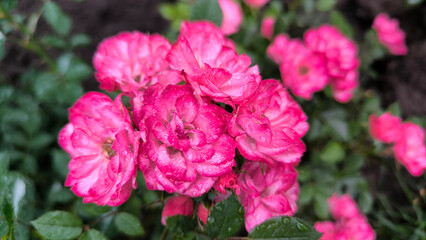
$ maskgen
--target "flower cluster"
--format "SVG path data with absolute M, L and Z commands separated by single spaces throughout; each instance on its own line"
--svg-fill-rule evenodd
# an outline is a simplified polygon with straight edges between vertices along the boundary
M 379 117 L 373 114 L 369 118 L 369 130 L 374 139 L 386 143 L 394 143 L 394 151 L 396 159 L 409 170 L 408 171 L 414 176 L 420 176 L 426 168 L 426 146 L 424 143 L 424 130 L 419 126 L 410 122 L 401 123 L 401 119 L 388 113 L 385 113 Z
M 340 197 L 336 194 L 333 194 L 327 201 L 331 214 L 336 221 L 335 223 L 328 221 L 318 222 L 314 225 L 315 229 L 323 234 L 320 240 L 375 240 L 375 234 L 364 215 L 361 214 L 356 204 L 352 198 L 347 194 Z
M 399 22 L 395 19 L 391 19 L 386 13 L 382 13 L 377 15 L 373 23 L 372 28 L 376 31 L 379 42 L 388 49 L 391 54 L 396 55 L 406 55 L 408 51 L 407 47 L 405 43 L 405 34 L 399 27 Z
M 306 115 L 277 79 L 262 80 L 257 66 L 252 66 L 249 56 L 237 54 L 234 43 L 225 37 L 221 29 L 208 22 L 182 22 L 180 35 L 175 43 L 171 44 L 159 35 L 148 35 L 137 32 L 119 34 L 104 41 L 99 46 L 94 58 L 96 77 L 106 91 L 118 90 L 131 99 L 128 108 L 121 101 L 122 94 L 113 101 L 102 93 L 89 93 L 80 98 L 70 110 L 70 123 L 60 132 L 59 143 L 73 157 L 69 164 L 70 172 L 66 183 L 76 195 L 83 197 L 84 202 L 115 206 L 121 204 L 129 198 L 132 188 L 136 188 L 135 179 L 138 168 L 142 172 L 148 189 L 180 194 L 180 196 L 170 199 L 163 211 L 163 225 L 166 217 L 177 214 L 190 215 L 193 211 L 193 203 L 189 197 L 198 197 L 214 188 L 219 195 L 217 201 L 224 198 L 231 190 L 238 194 L 246 212 L 246 226 L 248 230 L 270 217 L 282 215 L 293 215 L 297 209 L 296 202 L 298 195 L 297 173 L 294 168 L 299 162 L 305 150 L 305 146 L 301 139 L 309 128 Z M 247 160 L 238 175 L 234 171 L 236 150 Z M 235 4 L 224 0 L 220 4 Z M 205 220 L 209 212 L 203 214 Z
M 295 95 L 309 100 L 315 92 L 322 90 L 329 83 L 333 91 L 333 95 L 336 100 L 343 103 L 347 102 L 352 98 L 353 92 L 358 84 L 358 72 L 359 60 L 357 56 L 357 48 L 355 44 L 339 32 L 335 27 L 328 25 L 324 25 L 316 29 L 310 29 L 305 32 L 304 37 L 304 42 L 297 39 L 290 39 L 286 34 L 281 34 L 276 37 L 268 48 L 267 52 L 270 58 L 280 65 L 280 69 L 284 85 L 290 89 Z

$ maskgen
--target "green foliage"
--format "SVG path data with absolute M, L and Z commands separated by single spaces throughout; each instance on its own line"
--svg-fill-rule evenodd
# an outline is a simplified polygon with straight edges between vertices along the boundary
M 31 222 L 37 231 L 44 237 L 48 239 L 73 239 L 80 235 L 82 231 L 83 224 L 81 220 L 76 216 L 70 213 L 62 211 L 51 211 L 46 213 L 37 219 Z
M 206 229 L 210 237 L 216 237 L 220 239 L 232 236 L 240 229 L 244 221 L 244 210 L 240 203 L 237 199 L 234 192 L 231 196 L 215 205 L 210 212 L 207 221 Z
M 249 235 L 249 239 L 269 239 L 308 240 L 316 240 L 320 238 L 321 234 L 317 232 L 314 228 L 301 219 L 289 217 L 276 217 L 268 220 L 252 229 Z
M 217 1 L 205 0 L 197 0 L 191 10 L 190 16 L 190 20 L 208 20 L 216 24 L 216 26 L 221 26 L 223 15 L 222 11 L 218 2 Z
M 85 232 L 80 236 L 79 240 L 109 240 L 102 233 L 95 229 L 91 229 L 86 232 Z
M 168 229 L 172 232 L 175 237 L 179 236 L 183 236 L 187 234 L 190 234 L 191 232 L 194 228 L 195 224 L 193 220 L 189 217 L 181 215 L 175 215 L 177 216 L 167 217 L 166 220 L 166 224 Z
M 335 0 L 319 0 L 316 2 L 316 6 L 319 11 L 328 11 L 332 9 L 335 5 L 338 2 Z
M 138 218 L 135 216 L 131 214 L 124 212 L 120 212 L 115 218 L 115 224 L 118 229 L 119 230 L 123 233 L 130 236 L 138 236 L 143 235 L 145 231 L 142 226 Z
M 72 25 L 71 21 L 69 17 L 65 15 L 58 5 L 54 2 L 50 1 L 47 1 L 44 5 L 44 11 L 43 15 L 48 24 L 54 29 L 56 33 L 63 36 L 68 35 L 71 29 L 71 25 Z

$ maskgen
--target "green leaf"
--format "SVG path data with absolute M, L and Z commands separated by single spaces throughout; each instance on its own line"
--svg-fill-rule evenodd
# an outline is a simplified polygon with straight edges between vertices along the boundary
M 166 219 L 166 225 L 170 230 L 173 233 L 180 235 L 186 234 L 193 230 L 195 226 L 194 221 L 189 217 L 181 215 L 174 215 L 176 216 L 168 217 Z
M 338 11 L 332 11 L 330 14 L 330 22 L 342 31 L 344 35 L 349 36 L 347 37 L 352 38 L 354 34 L 353 28 L 352 27 L 342 14 Z
M 65 203 L 70 202 L 73 198 L 74 200 L 74 194 L 72 194 L 70 190 L 66 188 L 64 188 L 62 184 L 58 182 L 54 182 L 56 183 L 53 183 L 48 193 L 48 197 L 47 198 L 49 202 L 54 203 Z
M 51 1 L 49 1 L 44 4 L 44 11 L 43 15 L 48 24 L 60 35 L 63 36 L 67 35 L 70 32 L 71 28 L 71 21 L 69 17 L 65 15 L 59 6 L 55 3 Z
M 320 159 L 328 163 L 333 164 L 340 162 L 344 159 L 345 155 L 345 150 L 342 145 L 338 142 L 332 141 L 333 142 L 329 142 L 323 150 L 320 155 Z
M 57 91 L 59 87 L 59 80 L 57 76 L 51 73 L 47 72 L 43 72 L 43 73 L 36 75 L 36 76 L 33 83 L 33 90 L 35 95 L 38 99 L 45 100 L 49 100 Z
M 338 136 L 344 140 L 348 140 L 350 139 L 348 126 L 346 119 L 346 114 L 345 110 L 340 108 L 335 108 L 337 109 L 333 109 L 325 111 L 321 114 L 324 117 L 326 122 L 329 127 L 334 130 L 334 132 L 338 134 Z
M 390 111 L 393 115 L 398 116 L 400 117 L 401 115 L 401 109 L 398 103 L 396 102 L 394 103 L 393 104 L 389 106 L 387 111 Z
M 344 171 L 346 175 L 350 173 L 357 173 L 364 164 L 364 160 L 361 154 L 353 153 L 344 161 Z
M 363 193 L 362 191 L 359 202 L 359 206 L 361 210 L 364 214 L 366 214 L 370 212 L 372 208 L 374 200 L 370 193 L 368 191 L 364 191 Z
M 67 82 L 77 83 L 88 78 L 92 74 L 92 70 L 88 65 L 71 53 L 66 53 L 64 54 L 58 58 L 57 63 L 58 67 L 58 71 L 63 75 Z
M 131 214 L 124 212 L 118 214 L 115 218 L 115 224 L 118 229 L 119 230 L 123 233 L 130 236 L 140 236 L 144 234 L 145 232 L 138 218 L 135 216 Z
M 8 171 L 10 162 L 10 158 L 8 153 L 6 152 L 0 152 L 0 175 L 3 175 Z
M 232 236 L 240 229 L 244 221 L 244 210 L 240 203 L 237 199 L 234 192 L 232 195 L 223 201 L 215 205 L 212 209 L 208 217 L 206 227 L 207 232 L 210 237 L 216 237 L 220 239 Z
M 320 193 L 316 193 L 314 197 L 314 209 L 315 215 L 319 218 L 323 220 L 327 219 L 329 216 L 329 210 L 327 202 L 327 198 L 324 194 Z
M 50 47 L 59 48 L 57 49 L 62 49 L 66 47 L 66 41 L 63 39 L 55 35 L 46 35 L 41 38 L 42 43 Z
M 332 9 L 335 5 L 337 2 L 337 0 L 318 0 L 316 5 L 317 9 L 317 10 L 322 11 L 328 11 Z
M 31 222 L 38 232 L 44 237 L 48 239 L 73 239 L 79 236 L 82 231 L 83 224 L 80 218 L 68 212 L 62 211 L 50 211 L 37 219 Z
M 69 155 L 62 150 L 58 149 L 52 149 L 51 152 L 52 165 L 55 172 L 57 173 L 64 179 L 67 177 L 69 170 L 67 166 L 70 159 Z
M 71 46 L 72 48 L 89 45 L 92 41 L 91 37 L 85 34 L 76 34 L 74 35 L 73 35 L 70 41 Z
M 4 34 L 2 34 L 4 33 L 0 31 L 0 60 L 2 60 L 5 54 L 5 46 L 6 38 Z
M 191 10 L 190 16 L 190 20 L 207 20 L 212 22 L 216 24 L 216 26 L 221 26 L 223 15 L 222 11 L 218 2 L 219 1 L 211 0 L 197 0 Z
M 16 0 L 1 0 L 0 2 L 0 6 L 6 10 L 6 11 L 10 11 L 16 8 L 18 4 L 18 1 Z
M 84 233 L 83 233 L 79 239 L 80 240 L 108 240 L 108 238 L 102 233 L 95 229 L 91 229 Z
M 304 221 L 300 219 L 292 217 L 276 217 L 278 218 L 273 218 L 266 221 L 252 229 L 249 235 L 249 238 L 256 239 L 274 239 L 297 240 L 317 240 L 322 236 L 315 229 Z

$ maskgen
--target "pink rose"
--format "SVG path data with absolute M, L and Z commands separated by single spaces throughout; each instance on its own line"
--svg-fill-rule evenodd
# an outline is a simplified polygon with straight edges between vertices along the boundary
M 298 40 L 290 40 L 287 35 L 281 34 L 276 37 L 267 50 L 268 55 L 279 64 L 284 86 L 288 87 L 295 95 L 310 100 L 312 97 L 313 93 L 322 90 L 328 82 L 329 78 L 326 71 L 324 58 L 314 53 L 303 45 L 303 43 Z
M 191 198 L 184 196 L 174 196 L 167 201 L 163 209 L 162 216 L 162 223 L 165 227 L 166 223 L 166 218 L 178 215 L 189 216 L 187 217 L 192 217 L 193 211 L 193 202 Z
M 218 178 L 229 173 L 235 165 L 235 142 L 227 133 L 227 125 L 231 115 L 222 108 L 209 102 L 204 102 L 199 96 L 195 95 L 193 89 L 188 85 L 171 85 L 165 86 L 157 84 L 147 88 L 143 94 L 134 98 L 134 119 L 142 134 L 143 143 L 140 148 L 139 159 L 139 166 L 144 175 L 148 190 L 164 190 L 171 193 L 175 192 L 192 197 L 197 197 L 210 190 Z
M 206 224 L 207 222 L 208 216 L 210 213 L 210 209 L 208 209 L 203 205 L 205 204 L 201 203 L 198 206 L 198 211 L 197 213 L 200 220 L 203 224 Z
M 136 189 L 136 161 L 139 145 L 139 133 L 134 131 L 132 125 L 127 109 L 121 102 L 121 94 L 116 98 L 114 102 L 107 96 L 103 94 L 94 92 L 89 92 L 79 99 L 69 111 L 70 121 L 61 131 L 59 135 L 59 143 L 63 149 L 69 153 L 72 158 L 68 166 L 70 171 L 65 183 L 66 186 L 70 186 L 72 191 L 78 196 L 82 197 L 85 203 L 95 203 L 99 205 L 104 205 L 117 206 L 125 202 L 129 197 L 132 191 L 132 187 Z
M 261 23 L 261 35 L 266 38 L 270 40 L 272 39 L 274 33 L 274 29 L 275 21 L 276 21 L 275 17 L 271 16 L 267 16 L 265 17 L 264 17 Z
M 374 20 L 372 28 L 376 30 L 378 39 L 380 43 L 388 49 L 391 54 L 396 55 L 406 55 L 408 51 L 407 47 L 405 43 L 405 33 L 399 27 L 399 22 L 395 19 L 391 19 L 386 13 L 378 14 Z
M 108 91 L 120 90 L 133 97 L 138 91 L 143 90 L 146 86 L 161 82 L 164 84 L 174 84 L 178 83 L 180 73 L 170 70 L 167 62 L 165 58 L 171 47 L 170 43 L 164 38 L 158 34 L 148 35 L 135 31 L 133 32 L 124 32 L 104 40 L 98 47 L 97 51 L 94 56 L 93 60 L 96 71 L 96 79 L 101 83 L 100 87 Z
M 242 168 L 238 179 L 242 190 L 239 196 L 241 202 L 245 210 L 245 225 L 248 232 L 254 227 L 273 217 L 280 216 L 291 216 L 296 212 L 297 208 L 296 202 L 298 198 L 299 188 L 297 181 L 297 172 L 291 165 L 278 163 L 273 167 L 271 167 L 254 162 L 246 162 Z
M 369 115 L 369 130 L 374 139 L 381 141 L 385 143 L 390 143 L 394 142 L 399 139 L 401 134 L 400 129 L 401 121 L 399 117 L 394 116 L 389 113 L 385 113 L 378 118 L 375 114 Z
M 321 240 L 336 240 L 335 225 L 335 224 L 329 221 L 326 221 L 322 222 L 316 222 L 314 226 L 315 229 L 319 232 L 323 234 L 320 239 Z
M 330 25 L 323 25 L 317 29 L 312 28 L 306 31 L 304 35 L 304 41 L 307 47 L 316 53 L 324 57 L 326 66 L 327 72 L 330 77 L 330 81 L 334 96 L 336 100 L 343 103 L 349 101 L 352 97 L 353 92 L 358 84 L 358 76 L 357 69 L 359 65 L 359 60 L 357 56 L 357 47 L 352 41 L 347 38 L 336 28 Z
M 340 197 L 336 194 L 333 194 L 330 198 L 326 199 L 332 216 L 336 219 L 342 219 L 344 218 L 349 219 L 360 214 L 360 213 L 356 204 L 349 194 L 345 194 Z
M 221 29 L 225 36 L 226 35 L 231 35 L 237 32 L 239 32 L 238 31 L 243 19 L 243 15 L 241 7 L 239 3 L 233 0 L 218 0 L 219 3 L 223 14 L 223 18 L 222 22 Z
M 253 8 L 260 8 L 264 5 L 270 1 L 268 0 L 244 0 L 245 3 L 249 6 Z
M 401 136 L 396 140 L 394 148 L 395 155 L 397 160 L 406 167 L 409 172 L 414 176 L 420 176 L 426 168 L 426 147 L 424 143 L 424 130 L 419 126 L 415 124 L 409 122 L 405 122 L 400 125 Z
M 219 177 L 219 178 L 214 185 L 214 189 L 218 191 L 220 193 L 226 195 L 227 193 L 226 188 L 233 190 L 238 196 L 240 193 L 240 187 L 238 183 L 237 177 L 236 173 L 232 171 L 226 175 Z
M 172 69 L 183 71 L 186 79 L 192 86 L 198 95 L 211 97 L 214 101 L 223 102 L 232 105 L 239 104 L 250 97 L 256 90 L 261 80 L 257 66 L 250 67 L 251 61 L 249 57 L 245 55 L 238 55 L 233 47 L 218 28 L 212 23 L 200 21 L 201 22 L 183 22 L 180 35 L 177 42 L 173 46 L 167 57 Z
M 279 81 L 271 79 L 262 81 L 258 89 L 251 99 L 240 105 L 235 112 L 233 117 L 229 124 L 228 130 L 231 136 L 235 137 L 237 147 L 242 155 L 249 160 L 264 162 L 272 166 L 277 162 L 286 163 L 298 163 L 305 150 L 305 146 L 301 138 L 307 131 L 309 127 L 306 116 L 297 102 L 293 100 L 286 90 L 282 86 Z
M 327 201 L 331 214 L 336 221 L 335 223 L 328 221 L 315 223 L 314 228 L 319 232 L 323 234 L 320 240 L 375 240 L 375 234 L 364 215 L 361 214 L 354 200 L 347 194 L 340 197 L 336 194 L 333 194 Z

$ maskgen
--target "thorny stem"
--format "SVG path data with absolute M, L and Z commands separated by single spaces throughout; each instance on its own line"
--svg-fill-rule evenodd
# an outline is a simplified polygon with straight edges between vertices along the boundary
M 91 223 L 88 225 L 91 227 L 95 226 L 96 224 L 111 216 L 112 215 L 114 215 L 118 213 L 116 210 L 113 210 L 109 212 L 104 215 Z
M 11 24 L 15 29 L 15 30 L 20 32 L 26 37 L 22 40 L 15 43 L 19 45 L 26 49 L 36 53 L 47 65 L 50 70 L 54 72 L 56 72 L 56 65 L 54 61 L 47 52 L 39 41 L 34 37 L 32 32 L 24 25 L 15 20 L 15 19 L 4 7 L 0 5 L 0 13 L 4 18 L 5 19 L 11 23 Z

